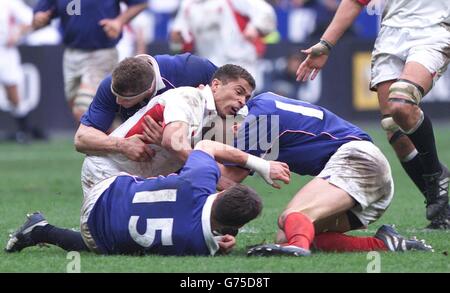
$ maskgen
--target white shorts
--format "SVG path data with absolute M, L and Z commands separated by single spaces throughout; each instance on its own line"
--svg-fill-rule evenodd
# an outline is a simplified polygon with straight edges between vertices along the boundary
M 358 204 L 350 210 L 360 221 L 365 227 L 380 218 L 392 201 L 394 189 L 390 166 L 387 160 L 380 150 L 373 143 L 366 141 L 354 141 L 342 145 L 330 159 L 318 177 L 325 179 L 330 183 L 347 192 Z
M 81 173 L 81 182 L 84 198 L 88 195 L 93 186 L 101 181 L 110 177 L 118 175 L 121 171 L 118 167 L 114 165 L 113 161 L 107 159 L 107 157 L 97 156 L 86 156 L 82 166 Z
M 84 198 L 88 194 L 90 190 L 94 185 L 103 180 L 110 177 L 115 176 L 123 172 L 144 178 L 153 177 L 161 175 L 166 176 L 179 170 L 183 166 L 183 162 L 171 153 L 162 147 L 153 145 L 152 148 L 154 150 L 155 154 L 151 161 L 147 162 L 137 162 L 129 160 L 128 158 L 121 154 L 110 154 L 102 156 L 86 156 L 82 166 L 81 177 L 81 181 Z
M 20 55 L 18 49 L 14 47 L 10 48 L 2 46 L 0 46 L 0 85 L 4 85 L 8 86 L 19 85 L 23 78 L 23 71 L 21 66 L 21 62 Z
M 435 82 L 445 72 L 450 59 L 450 26 L 442 24 L 423 28 L 398 28 L 383 26 L 380 31 L 372 53 L 371 89 L 376 90 L 377 85 L 385 81 L 398 79 L 401 75 L 405 64 L 409 62 L 416 62 L 422 65 L 432 74 Z
M 80 229 L 81 235 L 85 243 L 90 250 L 95 252 L 99 252 L 96 244 L 90 232 L 88 225 L 88 220 L 91 212 L 94 206 L 98 199 L 107 188 L 113 183 L 117 176 L 113 176 L 102 181 L 92 187 L 89 192 L 85 195 L 83 199 L 82 206 L 80 214 Z
M 65 90 L 66 100 L 74 100 L 75 104 L 79 103 L 81 107 L 88 107 L 96 93 L 97 88 L 101 81 L 105 78 L 107 74 L 111 73 L 118 61 L 118 53 L 116 48 L 94 50 L 92 51 L 66 48 L 64 52 L 63 61 L 63 67 Z

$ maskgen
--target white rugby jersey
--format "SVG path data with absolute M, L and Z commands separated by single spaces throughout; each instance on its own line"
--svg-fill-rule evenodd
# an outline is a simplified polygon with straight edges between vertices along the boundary
M 180 121 L 188 123 L 189 127 L 189 139 L 198 140 L 202 135 L 202 130 L 203 126 L 209 126 L 218 116 L 210 86 L 206 86 L 202 89 L 187 87 L 182 87 L 170 90 L 154 98 L 144 107 L 136 113 L 110 134 L 110 136 L 119 137 L 129 137 L 138 133 L 142 133 L 142 122 L 146 114 L 151 116 L 155 121 L 167 124 L 171 122 Z M 182 167 L 184 163 L 162 147 L 154 145 L 151 146 L 157 153 L 150 162 L 136 162 L 129 159 L 125 156 L 121 154 L 109 154 L 105 156 L 87 156 L 83 165 L 82 176 L 88 176 L 90 181 L 95 181 L 97 182 L 89 182 L 95 184 L 100 180 L 117 175 L 121 172 L 124 172 L 141 177 L 151 177 L 161 175 L 167 175 L 177 171 Z
M 356 0 L 364 5 L 368 5 L 376 8 L 377 5 L 385 5 L 382 18 L 382 25 L 392 27 L 406 27 L 417 28 L 430 26 L 442 23 L 446 23 L 450 25 L 450 0 L 371 0 Z
M 172 30 L 181 32 L 186 43 L 194 42 L 197 54 L 208 59 L 219 66 L 229 63 L 237 64 L 242 66 L 249 63 L 256 62 L 258 56 L 257 51 L 257 44 L 251 42 L 245 38 L 242 32 L 247 24 L 251 24 L 261 32 L 265 34 L 272 32 L 276 29 L 276 15 L 273 8 L 269 4 L 262 0 L 183 0 L 173 24 Z
M 10 37 L 14 32 L 18 24 L 31 25 L 33 17 L 32 9 L 25 4 L 20 0 L 0 0 L 0 46 L 6 46 L 7 42 Z

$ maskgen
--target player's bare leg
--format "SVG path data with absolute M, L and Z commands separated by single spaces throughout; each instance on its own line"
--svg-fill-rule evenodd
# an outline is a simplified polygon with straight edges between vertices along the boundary
M 388 111 L 392 114 L 393 125 L 398 127 L 400 131 L 408 137 L 417 149 L 419 159 L 422 163 L 423 171 L 422 177 L 424 186 L 422 190 L 426 198 L 427 208 L 427 219 L 434 221 L 441 221 L 446 222 L 448 227 L 447 211 L 448 207 L 448 185 L 449 177 L 448 170 L 440 164 L 437 153 L 431 120 L 424 114 L 418 106 L 422 98 L 432 88 L 432 76 L 426 68 L 420 64 L 415 62 L 410 62 L 405 65 L 404 70 L 399 80 L 391 85 L 387 102 Z
M 18 89 L 17 85 L 7 85 L 9 86 L 5 86 L 5 88 L 8 100 L 9 100 L 12 105 L 12 106 L 16 108 L 19 104 L 20 99 L 19 96 Z
M 383 117 L 382 126 L 387 133 L 387 137 L 401 163 L 402 166 L 406 172 L 424 196 L 427 198 L 426 194 L 427 187 L 423 176 L 425 173 L 422 161 L 416 148 L 409 137 L 402 131 L 393 118 L 391 114 L 392 109 L 391 104 L 393 103 L 388 102 L 389 96 L 389 89 L 395 81 L 393 80 L 381 83 L 377 86 L 377 90 L 380 108 Z M 413 111 L 411 115 L 405 115 L 408 116 L 407 122 L 410 123 L 416 119 L 420 118 L 421 114 L 419 107 L 410 105 Z M 429 227 L 442 227 L 442 221 L 445 225 L 445 220 L 438 218 L 433 219 Z M 406 73 L 416 69 L 412 68 L 408 65 L 405 69 Z M 410 78 L 408 74 L 401 77 L 404 78 Z M 428 86 L 431 87 L 430 80 L 428 82 Z
M 315 232 L 314 223 L 340 213 L 347 211 L 355 205 L 355 200 L 345 191 L 329 183 L 324 179 L 316 177 L 312 180 L 298 192 L 290 202 L 278 220 L 279 228 L 285 233 L 279 232 L 277 242 L 280 242 L 285 237 L 285 242 L 280 245 L 269 245 L 257 247 L 250 251 L 248 255 L 264 255 L 283 254 L 301 256 L 310 255 L 310 247 L 314 238 Z
M 88 110 L 89 106 L 92 101 L 95 94 L 95 89 L 94 89 L 88 85 L 83 83 L 81 83 L 81 84 L 78 91 L 76 96 L 74 98 L 70 100 L 69 105 L 72 110 L 72 113 L 74 118 L 76 122 L 80 122 L 81 118 L 86 111 Z
M 18 126 L 18 131 L 11 134 L 11 138 L 15 140 L 19 143 L 28 143 L 29 139 L 30 126 L 26 115 L 22 117 L 14 117 Z M 19 106 L 20 98 L 18 89 L 18 85 L 6 85 L 5 88 L 8 100 L 15 109 Z

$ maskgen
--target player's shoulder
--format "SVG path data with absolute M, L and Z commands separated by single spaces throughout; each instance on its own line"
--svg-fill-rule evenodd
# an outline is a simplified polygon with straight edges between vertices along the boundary
M 275 94 L 270 92 L 264 92 L 266 93 L 261 93 L 254 97 L 248 101 L 247 105 L 249 109 L 249 113 L 261 111 L 267 112 L 271 112 L 275 110 L 275 102 L 277 98 Z
M 188 102 L 190 106 L 200 106 L 199 103 L 203 104 L 206 99 L 205 95 L 203 94 L 201 89 L 194 87 L 186 86 L 182 86 L 177 88 L 171 89 L 165 92 L 159 96 L 159 103 L 164 105 L 171 104 L 184 101 Z M 196 103 L 194 104 L 191 103 Z
M 184 167 L 181 172 L 190 173 L 195 173 L 194 175 L 198 176 L 197 172 L 198 173 L 204 172 L 211 168 L 215 170 L 219 168 L 218 167 L 217 163 L 213 157 L 208 153 L 202 150 L 193 150 L 188 157 L 188 158 Z
M 189 66 L 203 64 L 211 65 L 212 63 L 206 58 L 195 55 L 191 53 L 181 53 L 183 54 L 168 55 L 170 54 L 157 55 L 153 56 L 158 63 L 158 65 L 166 65 L 170 64 L 172 65 L 176 64 L 183 65 L 191 65 Z
M 112 101 L 115 105 L 115 97 L 113 93 L 111 92 L 112 80 L 112 75 L 110 74 L 104 78 L 99 85 L 96 94 L 94 98 L 94 100 L 100 100 L 103 102 L 109 101 L 110 102 Z

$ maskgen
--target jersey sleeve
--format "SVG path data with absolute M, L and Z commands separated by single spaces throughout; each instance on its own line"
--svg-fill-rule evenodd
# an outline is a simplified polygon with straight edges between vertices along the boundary
M 270 115 L 271 111 L 270 105 L 266 105 L 265 101 L 254 103 L 254 101 L 249 101 L 249 113 L 239 128 L 236 140 L 235 141 L 235 147 L 248 153 L 260 157 L 270 148 L 272 135 L 272 127 L 271 122 L 272 120 Z
M 173 92 L 174 96 L 170 96 L 166 99 L 165 103 L 164 114 L 164 122 L 166 125 L 173 122 L 186 122 L 189 126 L 189 133 L 196 130 L 200 125 L 203 118 L 203 114 L 204 106 L 203 101 L 199 93 L 195 92 L 191 89 L 184 90 L 180 88 Z M 166 93 L 169 95 L 169 92 Z
M 30 25 L 33 19 L 33 13 L 31 8 L 27 5 L 21 1 L 14 1 L 10 2 L 10 5 L 13 5 L 13 12 L 15 20 L 21 24 L 28 25 Z
M 112 80 L 111 75 L 102 81 L 90 106 L 88 110 L 82 117 L 80 121 L 83 125 L 93 127 L 106 133 L 111 126 L 115 116 L 118 106 L 116 103 L 116 99 L 110 88 Z
M 182 32 L 184 38 L 184 34 L 188 35 L 189 29 L 189 23 L 186 16 L 187 16 L 188 11 L 189 7 L 192 3 L 192 1 L 188 0 L 184 0 L 186 1 L 181 1 L 180 5 L 177 11 L 174 19 L 172 25 L 172 31 L 177 31 Z M 184 40 L 187 41 L 192 41 L 190 40 Z
M 221 175 L 220 170 L 214 158 L 205 152 L 197 150 L 192 151 L 180 173 L 184 180 L 189 182 L 192 187 L 197 195 L 209 195 L 216 192 L 217 183 Z
M 149 2 L 146 0 L 124 0 L 120 1 L 123 2 L 127 4 L 129 6 L 131 6 L 145 3 Z
M 47 11 L 51 9 L 54 9 L 54 13 L 56 13 L 56 5 L 54 0 L 39 0 L 33 9 L 33 13 Z
M 201 84 L 206 85 L 210 84 L 213 76 L 217 69 L 217 66 L 207 59 L 189 53 L 185 66 L 183 69 L 183 73 L 189 75 L 191 82 L 190 86 L 196 87 Z
M 260 31 L 264 34 L 268 34 L 276 30 L 277 26 L 277 19 L 276 14 L 274 8 L 270 4 L 263 0 L 226 0 L 231 2 L 232 8 L 236 10 L 239 14 L 244 15 L 248 17 L 251 24 Z

